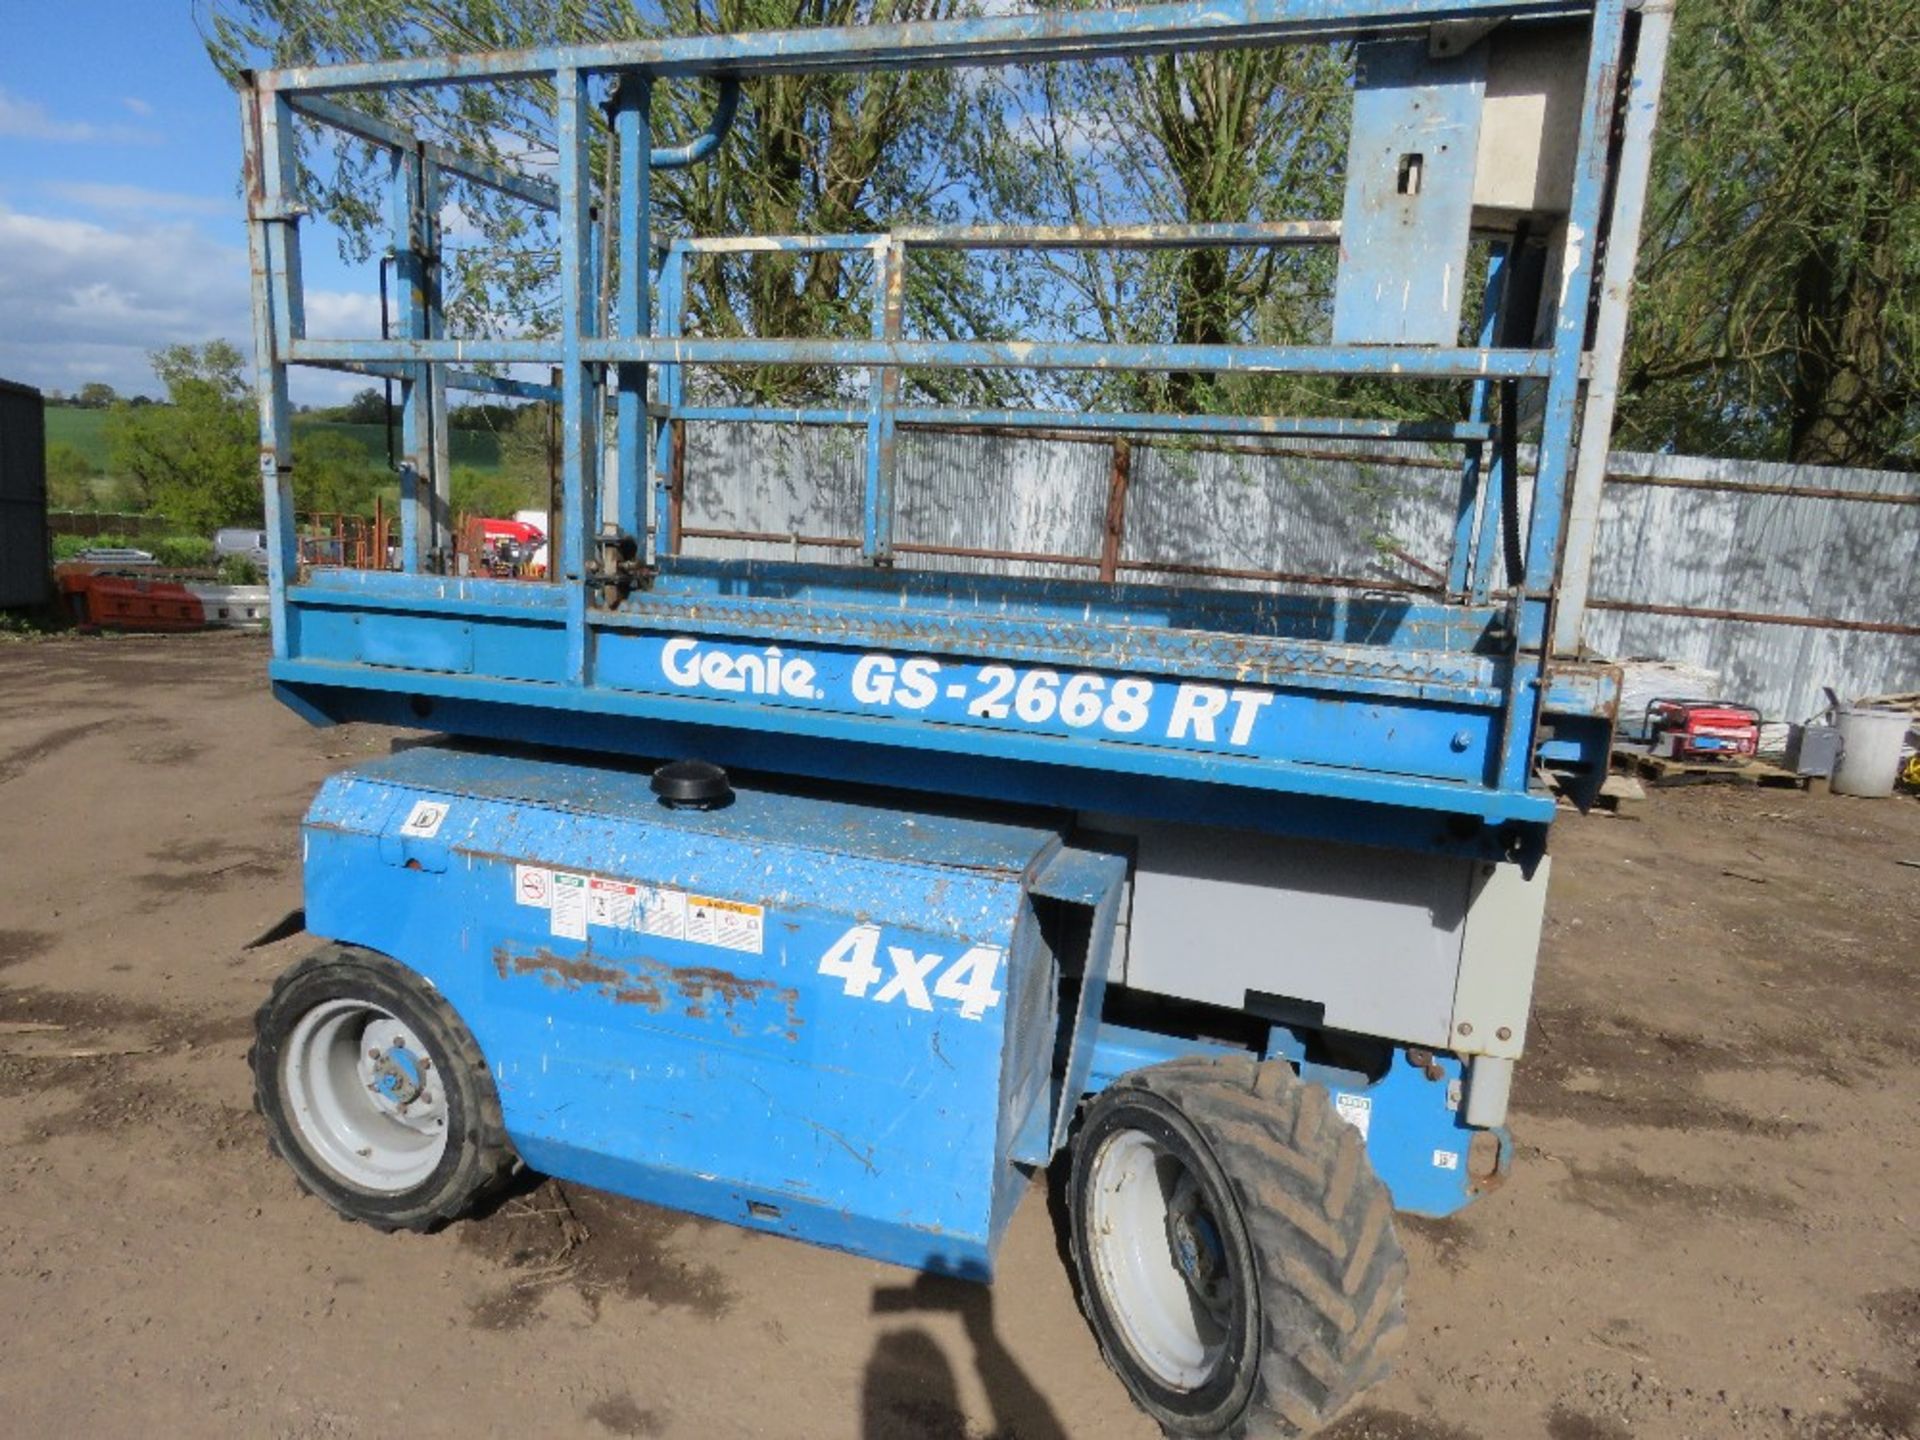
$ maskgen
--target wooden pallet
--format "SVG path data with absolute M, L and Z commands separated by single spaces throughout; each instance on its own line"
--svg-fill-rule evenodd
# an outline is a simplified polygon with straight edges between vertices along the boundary
M 1685 761 L 1656 756 L 1640 749 L 1617 747 L 1613 752 L 1613 768 L 1620 773 L 1632 775 L 1655 787 L 1708 783 L 1721 783 L 1788 788 L 1823 793 L 1828 789 L 1828 778 L 1804 776 L 1780 766 L 1757 759 L 1706 761 Z

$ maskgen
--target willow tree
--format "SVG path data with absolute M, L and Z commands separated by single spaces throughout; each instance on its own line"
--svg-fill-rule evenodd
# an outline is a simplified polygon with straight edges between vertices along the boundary
M 1307 46 L 1160 55 L 1011 73 L 1007 80 L 1009 124 L 989 166 L 998 214 L 1048 225 L 1191 224 L 1338 216 L 1343 186 L 1352 58 L 1344 47 Z M 1335 259 L 1331 251 L 1211 248 L 1057 252 L 1036 258 L 1043 280 L 1022 292 L 1038 324 L 1088 340 L 1199 344 L 1304 340 L 1324 324 Z M 1080 378 L 1085 398 L 1135 406 L 1199 410 L 1270 408 L 1310 386 L 1284 377 L 1100 374 Z
M 705 165 L 654 175 L 655 233 L 740 234 L 878 231 L 897 221 L 939 223 L 961 213 L 951 177 L 966 167 L 971 137 L 989 128 L 996 96 L 945 70 L 810 74 L 750 79 L 729 142 Z M 230 76 L 249 66 L 315 64 L 675 35 L 932 19 L 971 13 L 973 0 L 560 0 L 445 0 L 434 5 L 398 6 L 387 0 L 210 0 L 202 15 L 203 38 L 215 63 Z M 690 275 L 689 324 L 698 334 L 778 336 L 860 334 L 870 326 L 871 273 L 864 257 L 828 254 L 703 261 Z M 557 238 L 548 219 L 484 190 L 455 183 L 462 236 L 449 238 L 450 304 L 460 324 L 494 331 L 549 330 L 557 314 Z M 475 157 L 549 173 L 556 161 L 553 86 L 538 80 L 355 93 L 345 101 Z M 360 141 L 305 132 L 303 189 L 319 214 L 339 227 L 347 257 L 362 262 L 384 249 L 384 161 Z M 921 270 L 907 292 L 908 323 L 942 332 L 990 321 L 963 269 L 936 266 Z M 704 128 L 717 100 L 711 82 L 659 82 L 653 108 L 656 144 L 678 143 Z M 769 399 L 792 398 L 840 383 L 828 373 L 729 371 L 737 388 Z M 605 166 L 607 129 L 594 124 L 592 164 Z
M 1777 0 L 1680 5 L 1624 385 L 1621 444 L 1822 464 L 1909 467 L 1920 462 L 1920 79 L 1920 8 L 1910 0 L 1850 0 L 1844 7 Z

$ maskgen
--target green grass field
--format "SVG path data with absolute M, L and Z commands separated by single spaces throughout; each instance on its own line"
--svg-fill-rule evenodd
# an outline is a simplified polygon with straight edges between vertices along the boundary
M 107 411 L 48 405 L 45 411 L 46 444 L 66 443 L 79 451 L 97 471 L 105 473 L 110 465 L 106 431 Z M 499 437 L 488 431 L 455 430 L 450 432 L 451 463 L 487 472 L 500 469 Z M 305 420 L 295 417 L 295 434 L 316 430 L 331 430 L 358 441 L 376 463 L 384 465 L 386 457 L 385 427 Z
M 105 430 L 106 412 L 48 405 L 44 411 L 46 444 L 50 447 L 57 443 L 66 443 L 78 450 L 96 470 L 104 471 L 109 458 Z

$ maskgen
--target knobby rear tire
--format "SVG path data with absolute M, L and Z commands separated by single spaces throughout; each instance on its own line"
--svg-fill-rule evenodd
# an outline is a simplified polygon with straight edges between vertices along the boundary
M 1390 1196 L 1370 1166 L 1360 1134 L 1339 1119 L 1324 1088 L 1303 1083 L 1286 1063 L 1246 1057 L 1179 1059 L 1125 1075 L 1087 1105 L 1074 1149 L 1069 1210 L 1082 1304 L 1107 1359 L 1144 1409 L 1171 1435 L 1201 1437 L 1300 1437 L 1314 1434 L 1384 1376 L 1404 1333 L 1405 1259 L 1394 1231 Z M 1185 1167 L 1206 1206 L 1222 1264 L 1234 1273 L 1231 1306 L 1209 1293 L 1219 1312 L 1207 1326 L 1219 1329 L 1212 1371 L 1195 1384 L 1167 1383 L 1168 1365 L 1141 1358 L 1115 1305 L 1125 1285 L 1101 1278 L 1115 1263 L 1095 1256 L 1105 1241 L 1090 1233 L 1091 1216 L 1102 1213 L 1088 1187 L 1113 1167 L 1099 1163 L 1102 1149 L 1140 1136 L 1172 1165 Z

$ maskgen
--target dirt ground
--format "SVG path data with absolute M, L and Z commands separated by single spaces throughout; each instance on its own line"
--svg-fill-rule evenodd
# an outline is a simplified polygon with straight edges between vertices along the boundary
M 297 820 L 325 772 L 388 749 L 388 731 L 311 731 L 267 695 L 260 639 L 208 637 L 0 642 L 0 1425 L 23 1435 L 426 1436 L 1149 1437 L 1077 1314 L 1042 1194 L 1017 1215 L 991 1292 L 547 1184 L 435 1237 L 389 1236 L 335 1221 L 267 1153 L 243 1064 L 253 1007 L 308 940 L 241 947 L 299 901 Z M 1337 1440 L 1616 1440 L 1630 1436 L 1844 1440 L 1920 1435 L 1920 982 L 1920 868 L 1920 804 L 1714 787 L 1657 793 L 1639 819 L 1571 818 L 1561 824 L 1532 1043 L 1517 1086 L 1513 1178 L 1457 1221 L 1401 1225 L 1413 1264 L 1411 1333 L 1396 1376 L 1332 1432 Z

